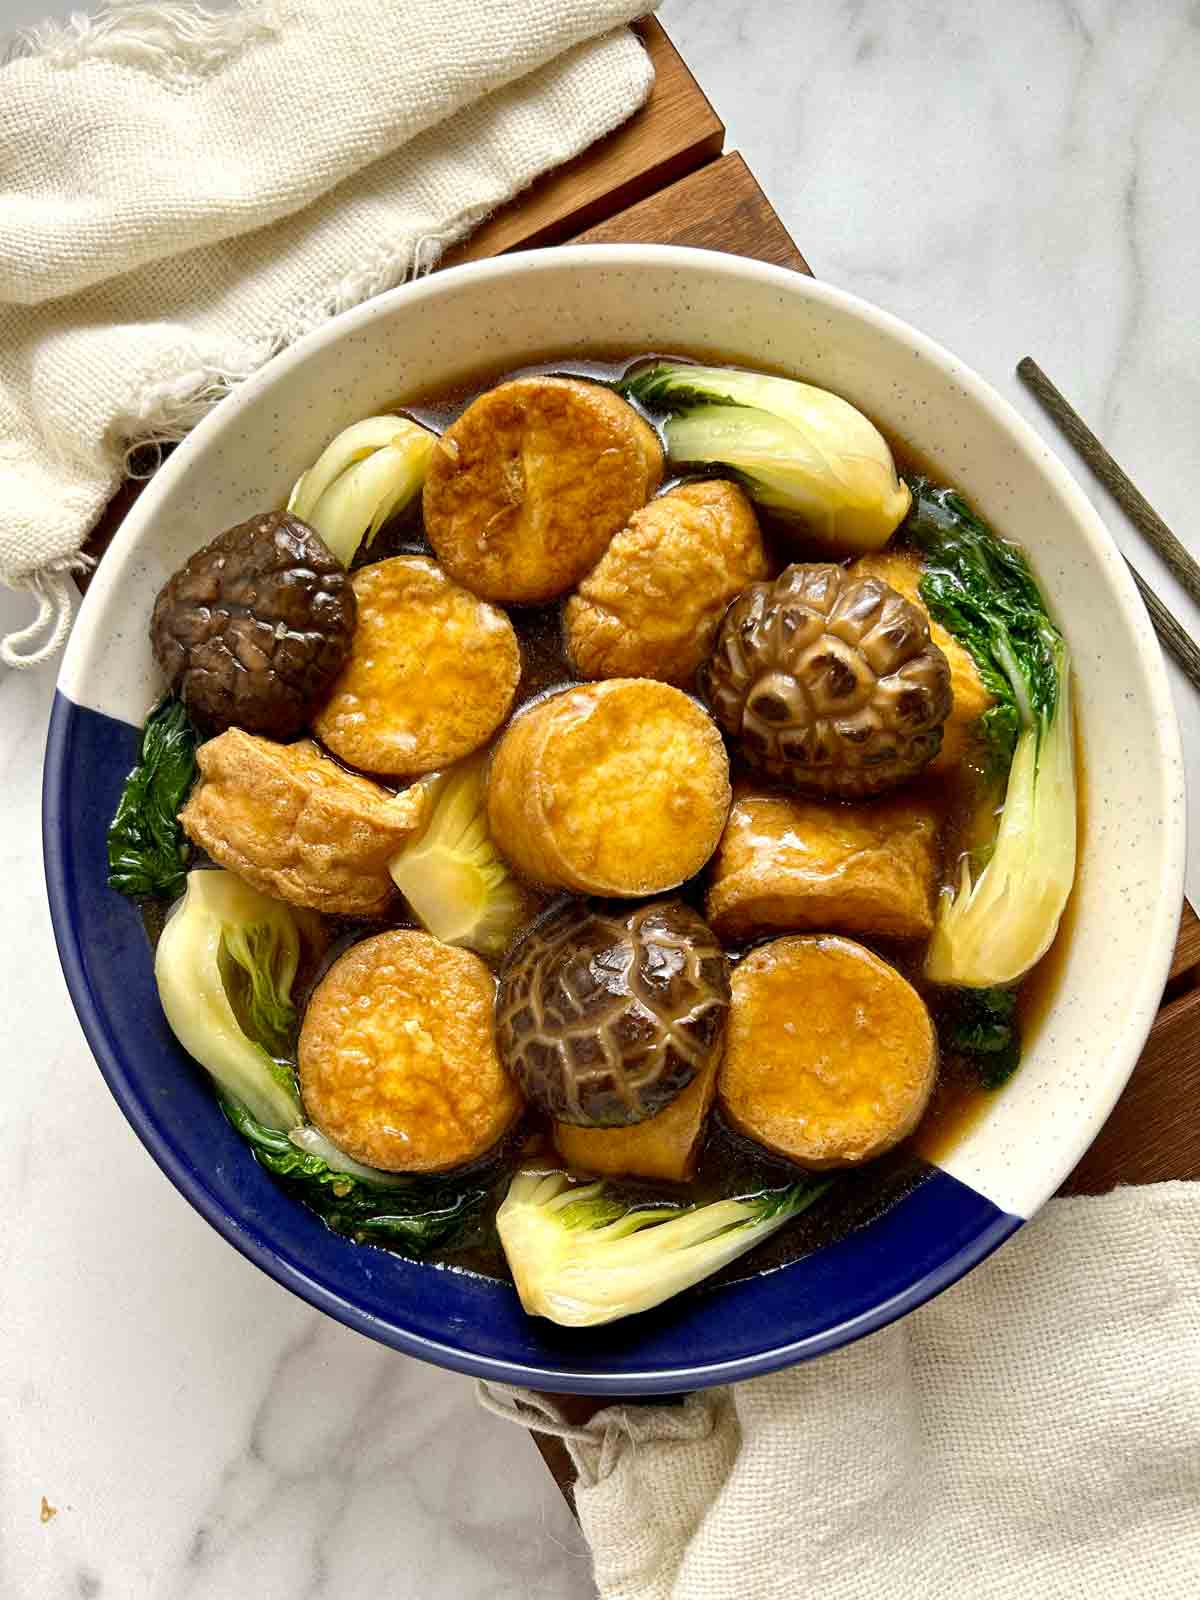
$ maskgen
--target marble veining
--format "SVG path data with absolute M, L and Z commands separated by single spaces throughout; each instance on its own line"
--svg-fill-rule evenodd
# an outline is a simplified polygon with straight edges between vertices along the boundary
M 95 1071 L 60 979 L 44 900 L 38 833 L 39 769 L 53 670 L 0 677 L 0 875 L 5 887 L 0 996 L 0 1594 L 24 1600 L 384 1595 L 400 1600 L 534 1596 L 570 1600 L 594 1593 L 579 1535 L 529 1440 L 475 1408 L 469 1382 L 392 1354 L 310 1311 L 240 1259 L 182 1202 L 138 1146 Z M 1192 509 L 1200 422 L 1200 339 L 1194 309 L 1200 218 L 1200 10 L 1190 1 L 1012 0 L 998 26 L 994 8 L 864 0 L 791 7 L 764 0 L 719 8 L 703 0 L 666 0 L 661 15 L 817 274 L 879 302 L 953 348 L 1011 398 L 1056 449 L 1061 444 L 1012 375 L 1018 357 L 1032 353 L 1084 413 L 1181 538 L 1200 553 Z M 1200 615 L 1080 468 L 1078 476 L 1127 553 L 1197 636 Z M 1200 703 L 1175 676 L 1191 765 L 1200 749 Z M 0 0 L 0 29 L 38 18 L 50 0 Z M 0 627 L 19 625 L 24 602 L 0 593 Z

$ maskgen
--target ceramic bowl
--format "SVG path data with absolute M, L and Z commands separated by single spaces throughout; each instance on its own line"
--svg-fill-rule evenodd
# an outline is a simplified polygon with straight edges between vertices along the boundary
M 674 1391 L 755 1375 L 842 1345 L 913 1309 L 985 1258 L 1054 1192 L 1100 1129 L 1133 1068 L 1161 998 L 1181 904 L 1184 827 L 1179 743 L 1160 652 L 1120 555 L 1091 506 L 1053 455 L 1006 402 L 946 350 L 877 308 L 799 274 L 720 254 L 663 247 L 598 246 L 535 252 L 455 269 L 393 291 L 333 321 L 279 356 L 222 402 L 167 461 L 126 520 L 87 592 L 63 665 L 49 733 L 44 790 L 44 840 L 50 904 L 63 967 L 83 1028 L 115 1098 L 150 1153 L 181 1192 L 236 1247 L 288 1289 L 354 1328 L 405 1352 L 461 1371 L 552 1390 L 624 1393 Z M 790 1265 L 730 1286 L 692 1293 L 652 1313 L 595 1332 L 566 1331 L 524 1316 L 509 1285 L 410 1261 L 336 1236 L 280 1190 L 224 1121 L 206 1079 L 172 1040 L 156 999 L 150 950 L 136 907 L 106 888 L 105 831 L 137 747 L 139 723 L 161 689 L 146 635 L 153 595 L 185 556 L 220 530 L 283 500 L 292 481 L 335 431 L 356 419 L 473 373 L 556 356 L 648 350 L 735 353 L 741 361 L 781 367 L 840 393 L 926 452 L 998 528 L 1026 546 L 1074 651 L 1087 797 L 1073 931 L 1050 1006 L 1017 1075 L 921 1184 L 874 1222 Z

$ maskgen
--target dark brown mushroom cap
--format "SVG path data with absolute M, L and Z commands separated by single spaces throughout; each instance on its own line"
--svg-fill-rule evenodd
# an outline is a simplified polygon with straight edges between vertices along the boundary
M 497 1040 L 501 1056 L 530 1101 L 557 1121 L 584 1126 L 613 1127 L 638 1123 L 664 1109 L 712 1060 L 721 1047 L 730 995 L 728 965 L 717 939 L 698 913 L 682 901 L 668 900 L 628 909 L 569 902 L 532 927 L 504 964 L 497 995 Z
M 824 797 L 859 799 L 882 793 L 918 773 L 937 753 L 952 700 L 949 666 L 941 649 L 931 641 L 927 618 L 919 608 L 877 577 L 854 577 L 837 564 L 791 564 L 773 583 L 757 583 L 744 590 L 726 611 L 712 656 L 700 670 L 700 687 L 717 721 L 754 766 L 802 791 Z
M 155 657 L 197 724 L 214 734 L 232 726 L 282 740 L 304 728 L 332 685 L 349 651 L 356 618 L 356 599 L 347 574 L 314 530 L 286 512 L 271 512 L 235 526 L 192 555 L 158 593 L 149 629 Z

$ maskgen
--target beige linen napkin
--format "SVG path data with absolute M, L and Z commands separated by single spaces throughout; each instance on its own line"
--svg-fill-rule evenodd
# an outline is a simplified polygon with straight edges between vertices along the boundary
M 485 1405 L 565 1436 L 579 1474 L 575 1500 L 604 1600 L 1098 1600 L 1195 1600 L 1200 1594 L 1200 1186 L 1170 1183 L 1095 1198 L 1054 1201 L 992 1259 L 911 1317 L 840 1352 L 778 1374 L 691 1396 L 680 1406 L 613 1406 L 582 1430 L 561 1425 L 547 1401 L 526 1391 L 484 1387 Z
M 235 382 L 322 320 L 422 271 L 500 204 L 622 122 L 644 101 L 654 78 L 645 51 L 622 24 L 654 7 L 641 0 L 264 0 L 218 14 L 189 4 L 113 5 L 97 20 L 40 28 L 0 73 L 0 580 L 31 591 L 39 606 L 34 625 L 0 645 L 0 658 L 15 666 L 46 658 L 64 638 L 70 615 L 66 575 L 80 564 L 79 546 L 120 480 L 131 444 L 178 438 Z

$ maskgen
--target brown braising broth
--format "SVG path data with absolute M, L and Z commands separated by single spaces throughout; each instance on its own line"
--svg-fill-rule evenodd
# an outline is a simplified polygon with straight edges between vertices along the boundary
M 759 1249 L 709 1282 L 730 1281 L 787 1263 L 871 1220 L 916 1185 L 984 1110 L 991 1096 L 965 1068 L 944 1058 L 932 1102 L 916 1134 L 897 1150 L 860 1170 L 841 1173 L 827 1195 Z M 797 1180 L 797 1169 L 723 1127 L 715 1110 L 695 1180 L 685 1186 L 631 1181 L 612 1185 L 636 1200 L 661 1199 L 667 1189 L 683 1203 L 777 1188 Z M 604 380 L 616 379 L 647 353 L 545 356 L 515 368 L 474 374 L 435 392 L 407 396 L 394 407 L 440 434 L 478 394 L 511 377 L 551 373 Z M 513 712 L 548 692 L 577 681 L 564 654 L 560 602 L 537 608 L 508 608 L 521 645 L 522 673 Z M 949 881 L 963 850 L 971 848 L 971 820 L 978 815 L 981 778 L 967 760 L 954 778 L 944 833 L 942 882 Z M 1053 948 L 1022 986 L 1018 1006 L 1025 1049 L 1056 989 L 1073 918 L 1074 895 Z M 431 1253 L 430 1259 L 458 1268 L 508 1278 L 495 1230 L 493 1206 L 466 1242 Z M 359 552 L 355 567 L 403 553 L 433 554 L 424 539 L 419 503 L 383 529 L 369 550 Z M 495 1179 L 494 1201 L 501 1200 L 511 1171 L 522 1156 L 555 1156 L 546 1131 L 532 1115 L 486 1168 Z M 804 543 L 795 530 L 756 506 L 773 576 L 792 560 L 829 560 L 828 552 Z M 937 1022 L 938 997 L 922 979 L 923 945 L 855 936 L 900 970 L 925 998 Z M 884 430 L 901 471 L 922 471 L 938 482 L 937 469 L 907 442 Z M 334 951 L 380 927 L 335 923 Z M 703 873 L 676 892 L 703 910 Z M 735 356 L 707 353 L 691 359 L 770 370 Z M 302 1005 L 329 957 L 298 986 L 297 999 Z M 733 962 L 744 952 L 730 949 Z M 680 479 L 665 479 L 663 489 Z M 739 764 L 731 751 L 735 776 Z M 395 781 L 378 779 L 392 789 Z

